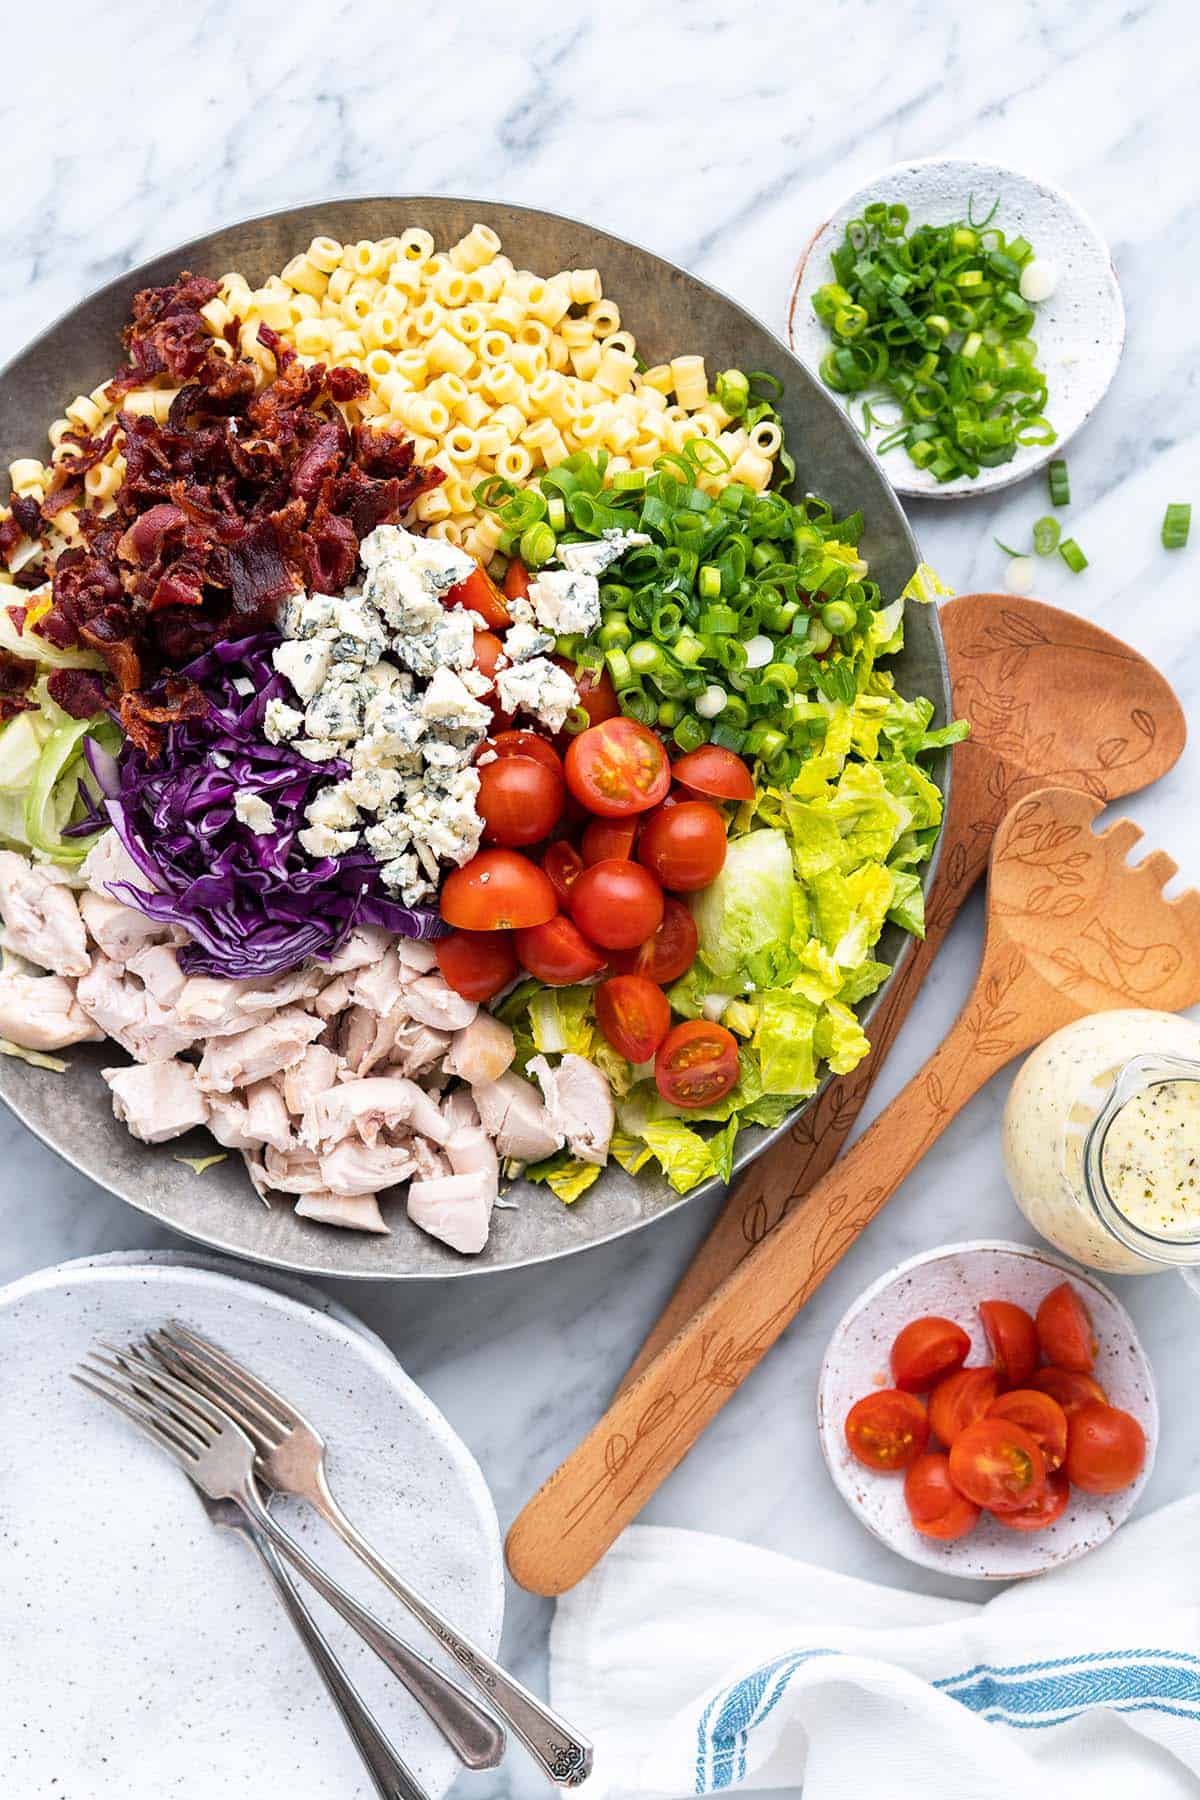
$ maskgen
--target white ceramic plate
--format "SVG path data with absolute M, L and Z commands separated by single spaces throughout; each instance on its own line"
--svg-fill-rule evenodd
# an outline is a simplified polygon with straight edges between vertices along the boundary
M 1046 412 L 1058 435 L 1054 445 L 1021 447 L 1010 462 L 944 483 L 914 465 L 901 445 L 879 459 L 896 492 L 909 497 L 956 499 L 1000 489 L 1025 478 L 1059 455 L 1105 394 L 1118 367 L 1125 336 L 1124 306 L 1108 247 L 1094 224 L 1066 192 L 1011 168 L 987 161 L 929 158 L 893 165 L 847 197 L 810 241 L 797 267 L 788 308 L 787 331 L 792 350 L 816 373 L 831 340 L 812 308 L 813 293 L 832 278 L 829 255 L 841 243 L 846 224 L 874 200 L 898 201 L 909 207 L 909 227 L 966 218 L 972 201 L 974 217 L 982 218 L 999 195 L 995 224 L 1009 237 L 1023 233 L 1038 258 L 1054 264 L 1059 275 L 1055 294 L 1037 306 L 1033 333 L 1050 388 Z
M 879 1279 L 856 1300 L 833 1332 L 820 1372 L 817 1401 L 818 1432 L 825 1460 L 839 1493 L 868 1529 L 907 1560 L 957 1576 L 1001 1581 L 1036 1574 L 1078 1558 L 1107 1539 L 1132 1511 L 1152 1470 L 1158 1437 L 1158 1415 L 1152 1371 L 1127 1311 L 1096 1278 L 1051 1253 L 1015 1244 L 982 1241 L 941 1248 L 909 1259 Z M 978 1313 L 979 1302 L 991 1298 L 1012 1300 L 1034 1314 L 1043 1297 L 1066 1277 L 1078 1289 L 1090 1311 L 1099 1347 L 1094 1373 L 1113 1404 L 1137 1417 L 1147 1435 L 1147 1459 L 1141 1475 L 1130 1488 L 1109 1497 L 1088 1496 L 1074 1490 L 1070 1506 L 1057 1522 L 1038 1533 L 1013 1532 L 986 1515 L 966 1538 L 944 1544 L 920 1536 L 911 1525 L 904 1502 L 902 1478 L 875 1474 L 854 1460 L 845 1442 L 844 1421 L 852 1404 L 874 1388 L 891 1386 L 889 1350 L 901 1327 L 918 1316 L 948 1316 L 971 1335 L 970 1365 L 987 1364 L 990 1353 Z
M 211 1526 L 186 1478 L 120 1419 L 69 1381 L 66 1374 L 97 1338 L 122 1339 L 163 1318 L 179 1316 L 229 1348 L 306 1410 L 329 1440 L 332 1485 L 357 1523 L 426 1595 L 490 1653 L 498 1645 L 503 1609 L 503 1570 L 497 1518 L 481 1473 L 466 1448 L 379 1341 L 289 1280 L 281 1293 L 196 1263 L 186 1255 L 147 1263 L 121 1257 L 45 1270 L 0 1291 L 0 1440 L 8 1446 L 0 1473 L 0 1535 L 6 1572 L 0 1584 L 0 1665 L 6 1672 L 6 1703 L 0 1714 L 0 1762 L 6 1794 L 119 1794 L 127 1800 L 211 1800 L 215 1794 L 292 1793 L 310 1800 L 371 1800 L 373 1790 L 315 1672 L 248 1546 Z M 314 1597 L 313 1608 L 364 1696 L 430 1796 L 442 1796 L 460 1770 L 452 1754 L 371 1653 Z M 336 1577 L 428 1655 L 435 1647 L 306 1508 L 277 1501 L 280 1517 Z

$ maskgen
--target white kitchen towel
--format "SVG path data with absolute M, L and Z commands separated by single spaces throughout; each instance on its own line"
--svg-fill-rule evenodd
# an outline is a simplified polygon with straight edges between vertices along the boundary
M 558 1604 L 550 1643 L 553 1705 L 596 1739 L 595 1800 L 673 1800 L 731 1789 L 804 1788 L 804 1800 L 998 1800 L 1045 1790 L 1064 1800 L 1195 1800 L 1200 1792 L 1200 1495 L 1131 1523 L 1091 1556 L 1051 1574 L 1011 1586 L 982 1604 L 938 1599 L 871 1584 L 716 1536 L 654 1527 L 630 1528 L 591 1575 Z

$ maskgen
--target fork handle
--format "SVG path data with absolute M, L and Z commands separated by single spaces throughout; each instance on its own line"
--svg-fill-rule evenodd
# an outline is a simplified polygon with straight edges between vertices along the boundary
M 465 1766 L 473 1770 L 496 1767 L 505 1753 L 506 1741 L 503 1728 L 447 1675 L 398 1638 L 323 1571 L 268 1512 L 251 1478 L 235 1497 L 274 1546 L 364 1640 L 415 1699 Z
M 578 1786 L 589 1777 L 593 1764 L 593 1745 L 452 1626 L 445 1616 L 423 1599 L 372 1547 L 342 1511 L 322 1475 L 309 1499 L 326 1522 L 392 1593 L 436 1639 L 483 1692 L 494 1711 L 515 1734 L 551 1781 L 566 1788 Z
M 309 1611 L 305 1607 L 272 1544 L 253 1526 L 243 1533 L 255 1549 L 270 1576 L 279 1597 L 320 1676 L 370 1776 L 380 1800 L 429 1800 L 428 1795 L 395 1751 L 349 1679 Z

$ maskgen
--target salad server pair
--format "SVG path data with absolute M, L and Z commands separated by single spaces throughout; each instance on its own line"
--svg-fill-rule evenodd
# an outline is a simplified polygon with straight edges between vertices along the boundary
M 233 1525 L 229 1505 L 240 1515 L 274 1578 L 273 1552 L 286 1559 L 364 1639 L 414 1697 L 467 1768 L 494 1768 L 505 1752 L 504 1722 L 519 1737 L 547 1776 L 558 1785 L 576 1786 L 586 1779 L 592 1767 L 592 1746 L 462 1634 L 377 1553 L 341 1510 L 325 1475 L 325 1444 L 318 1431 L 292 1404 L 199 1334 L 178 1323 L 146 1334 L 141 1343 L 95 1350 L 72 1378 L 127 1417 L 176 1461 L 205 1497 L 212 1522 Z M 394 1635 L 325 1573 L 271 1515 L 259 1488 L 307 1500 L 412 1615 L 445 1647 L 488 1700 L 491 1710 L 480 1707 L 456 1683 Z M 364 1706 L 310 1619 L 311 1636 L 297 1616 L 298 1597 L 281 1590 L 280 1596 L 314 1656 L 381 1794 L 420 1800 L 420 1790 Z

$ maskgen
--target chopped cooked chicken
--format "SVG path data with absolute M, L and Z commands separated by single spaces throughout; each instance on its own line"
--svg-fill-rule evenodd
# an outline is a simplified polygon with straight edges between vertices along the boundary
M 295 1146 L 283 1153 L 268 1145 L 264 1158 L 264 1183 L 269 1188 L 298 1195 L 319 1192 L 327 1186 L 322 1177 L 317 1159 L 307 1149 Z
M 281 1084 L 284 1101 L 290 1114 L 301 1115 L 317 1096 L 335 1085 L 338 1079 L 340 1064 L 336 1055 L 315 1042 L 307 1048 L 299 1061 L 282 1075 Z
M 351 996 L 350 981 L 344 976 L 338 976 L 318 993 L 313 1002 L 313 1009 L 321 1019 L 329 1021 L 337 1017 L 350 1003 Z
M 601 1165 L 605 1164 L 615 1124 L 615 1112 L 610 1088 L 602 1072 L 588 1060 L 576 1054 L 566 1053 L 557 1068 L 551 1068 L 543 1055 L 530 1059 L 528 1069 L 538 1080 L 552 1123 L 565 1137 L 573 1154 L 582 1160 Z
M 430 973 L 437 965 L 436 953 L 433 945 L 422 940 L 402 937 L 395 940 L 394 948 L 403 967 L 409 971 L 419 974 Z
M 129 884 L 141 892 L 149 891 L 153 885 L 126 850 L 116 830 L 111 828 L 94 844 L 81 865 L 81 874 L 88 888 L 100 895 L 111 895 L 113 887 L 119 884 Z
M 63 977 L 47 975 L 0 974 L 0 1036 L 25 1048 L 44 1052 L 58 1050 L 80 1042 L 103 1039 L 105 1033 L 77 1003 L 73 984 Z
M 138 950 L 148 945 L 165 943 L 170 935 L 170 928 L 106 894 L 86 890 L 79 897 L 79 909 L 88 933 L 104 954 L 117 963 L 126 964 Z
M 389 1059 L 402 1021 L 398 1015 L 380 1017 L 368 1007 L 354 1005 L 340 1016 L 338 1046 L 341 1057 L 355 1076 L 368 1076 L 378 1064 Z
M 326 1192 L 317 1191 L 301 1196 L 297 1201 L 294 1209 L 297 1216 L 319 1223 L 378 1234 L 390 1235 L 390 1228 L 382 1218 L 376 1197 L 371 1194 L 341 1196 Z
M 449 1134 L 437 1103 L 411 1080 L 399 1077 L 374 1077 L 343 1083 L 316 1097 L 304 1113 L 300 1134 L 303 1141 L 317 1150 L 331 1149 L 354 1130 L 367 1145 L 374 1145 L 382 1131 L 404 1128 L 442 1145 Z
M 452 1172 L 447 1158 L 425 1138 L 417 1136 L 410 1140 L 409 1147 L 414 1167 L 414 1173 L 417 1178 L 426 1179 L 440 1178 Z
M 84 926 L 74 893 L 48 870 L 11 851 L 0 851 L 0 914 L 4 927 L 0 940 L 9 950 L 58 976 L 84 976 L 91 967 Z
M 515 1052 L 514 1037 L 511 1028 L 481 1008 L 471 1023 L 454 1034 L 444 1065 L 446 1072 L 459 1077 L 473 1087 L 498 1080 L 511 1066 Z
M 256 1021 L 247 1014 L 243 1002 L 247 983 L 202 975 L 188 977 L 177 999 L 177 1012 L 181 1022 L 193 1026 L 197 1034 L 207 1039 L 240 1033 Z
M 322 962 L 321 967 L 326 975 L 345 973 L 373 965 L 381 960 L 392 943 L 391 935 L 380 926 L 357 926 L 350 933 L 345 943 L 330 957 Z
M 389 1025 L 393 1034 L 393 1041 L 387 1056 L 388 1067 L 410 1077 L 435 1068 L 442 1061 L 451 1041 L 449 1034 L 411 1020 L 401 1023 L 395 1017 L 379 1023 Z
M 197 1030 L 179 1024 L 173 1011 L 162 1004 L 136 976 L 129 975 L 104 956 L 98 954 L 89 972 L 76 985 L 76 1002 L 102 1029 L 141 1063 L 155 1063 L 171 1060 L 196 1042 Z
M 253 1026 L 235 1036 L 210 1039 L 205 1048 L 199 1067 L 200 1086 L 207 1091 L 226 1092 L 245 1086 L 286 1069 L 299 1061 L 307 1047 L 322 1032 L 321 1020 L 298 1008 L 285 1008 L 260 1024 Z
M 487 1244 L 492 1205 L 477 1176 L 454 1174 L 430 1180 L 413 1180 L 409 1186 L 406 1201 L 407 1214 L 411 1221 L 423 1230 L 463 1254 L 478 1254 Z
M 176 1060 L 101 1070 L 102 1077 L 112 1091 L 114 1114 L 134 1136 L 148 1143 L 159 1143 L 178 1136 L 208 1121 L 207 1099 L 199 1089 L 194 1067 Z
M 394 949 L 389 949 L 376 963 L 355 972 L 351 989 L 353 1001 L 382 1017 L 391 1014 L 400 1001 L 402 989 L 400 961 Z
M 442 1102 L 442 1112 L 444 1120 L 451 1135 L 456 1134 L 462 1128 L 479 1125 L 479 1114 L 471 1093 L 467 1088 L 460 1087 L 452 1090 Z
M 208 1128 L 215 1139 L 224 1147 L 249 1153 L 257 1153 L 263 1146 L 250 1130 L 249 1110 L 244 1100 L 236 1094 L 223 1094 L 211 1093 L 207 1097 L 209 1107 Z
M 535 1088 L 528 1082 L 510 1072 L 492 1082 L 473 1087 L 472 1091 L 484 1131 L 494 1140 L 499 1156 L 526 1162 L 537 1161 L 562 1147 L 565 1134 L 557 1129 Z
M 411 1140 L 398 1147 L 381 1140 L 370 1145 L 352 1135 L 319 1156 L 319 1164 L 324 1184 L 334 1194 L 350 1196 L 381 1191 L 407 1179 L 417 1168 L 412 1147 L 421 1140 Z
M 480 1124 L 457 1126 L 445 1145 L 445 1154 L 452 1172 L 457 1175 L 474 1175 L 490 1186 L 493 1202 L 498 1191 L 499 1173 L 499 1161 L 495 1145 Z
M 306 964 L 298 968 L 281 974 L 265 982 L 248 981 L 237 984 L 242 990 L 240 1003 L 243 1013 L 252 1021 L 263 1012 L 307 1001 L 317 995 L 326 983 L 325 971 L 317 964 Z
M 289 1113 L 279 1088 L 272 1079 L 267 1078 L 254 1083 L 245 1090 L 248 1132 L 253 1140 L 285 1153 L 295 1146 Z
M 410 983 L 405 989 L 404 1002 L 411 1016 L 421 1022 L 438 1029 L 453 1031 L 465 1028 L 474 1020 L 478 1010 L 476 1002 L 465 999 L 449 987 L 439 972 L 421 977 Z
M 125 965 L 126 971 L 136 976 L 153 996 L 167 1008 L 176 1003 L 187 979 L 178 964 L 178 952 L 173 945 L 166 943 L 147 943 L 127 957 Z M 82 898 L 84 903 L 97 897 L 86 895 Z

